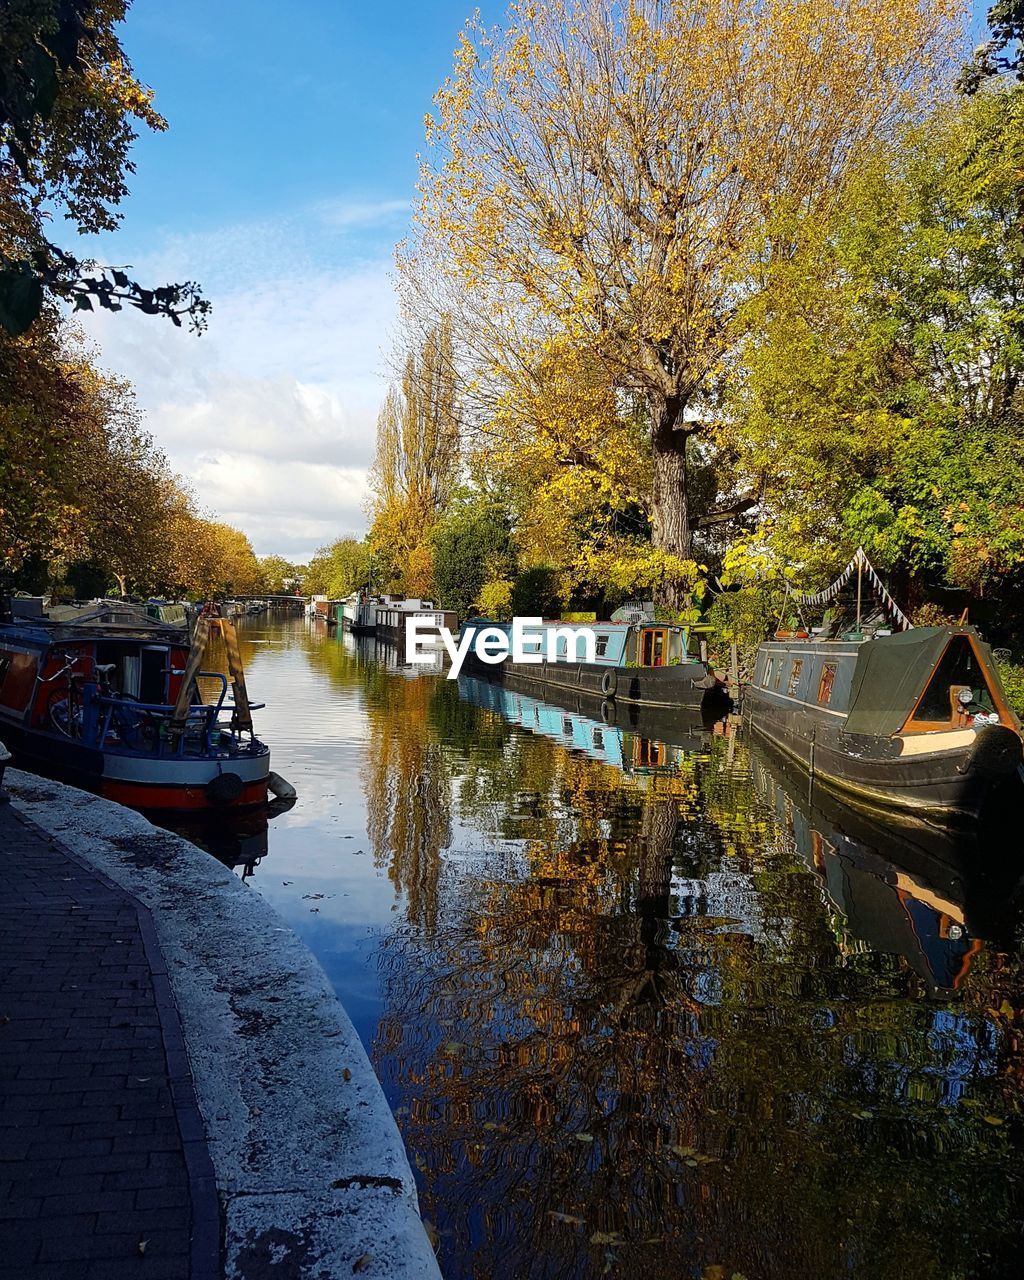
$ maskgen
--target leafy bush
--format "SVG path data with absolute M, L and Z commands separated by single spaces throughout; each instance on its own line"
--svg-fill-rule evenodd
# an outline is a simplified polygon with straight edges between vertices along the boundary
M 516 616 L 540 616 L 546 618 L 557 618 L 564 604 L 558 571 L 551 566 L 536 566 L 522 571 L 516 579 L 511 592 L 511 613 Z
M 514 592 L 512 584 L 506 579 L 493 579 L 483 585 L 475 602 L 481 616 L 501 621 L 509 619 L 514 611 L 511 604 Z
M 1024 719 L 1024 665 L 1003 661 L 998 663 L 999 675 L 1009 703 L 1018 716 Z
M 508 517 L 496 504 L 476 495 L 467 495 L 452 504 L 432 531 L 433 577 L 439 606 L 456 612 L 460 619 L 467 617 L 472 611 L 486 582 L 508 579 L 513 569 L 514 555 Z

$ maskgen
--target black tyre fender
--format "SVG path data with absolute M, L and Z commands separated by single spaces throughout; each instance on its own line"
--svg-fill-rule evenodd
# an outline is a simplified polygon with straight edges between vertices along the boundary
M 606 698 L 614 698 L 617 691 L 617 673 L 614 669 L 610 668 L 603 673 L 601 680 L 601 693 Z
M 212 805 L 221 807 L 236 803 L 240 798 L 244 789 L 243 779 L 238 774 L 231 772 L 225 772 L 212 779 L 206 784 L 205 791 L 207 797 Z

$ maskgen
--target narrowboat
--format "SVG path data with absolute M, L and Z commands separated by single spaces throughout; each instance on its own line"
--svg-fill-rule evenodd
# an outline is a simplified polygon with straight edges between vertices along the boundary
M 548 619 L 527 633 L 536 639 L 539 653 L 554 655 L 529 664 L 507 660 L 492 664 L 482 661 L 471 647 L 464 668 L 475 675 L 500 681 L 509 676 L 541 686 L 588 693 L 612 702 L 698 710 L 719 703 L 723 714 L 730 704 L 726 688 L 707 664 L 689 653 L 689 632 L 686 626 L 655 620 L 652 606 L 623 606 L 607 621 L 579 624 Z M 594 661 L 572 661 L 580 649 L 574 640 L 574 655 L 569 655 L 570 632 L 583 627 L 595 633 Z M 485 618 L 473 618 L 464 623 L 459 641 L 468 629 L 476 633 L 495 627 L 511 640 L 511 624 L 493 622 Z
M 0 735 L 25 767 L 57 776 L 113 800 L 144 810 L 200 813 L 243 809 L 266 804 L 271 777 L 269 748 L 255 737 L 234 630 L 229 620 L 201 614 L 191 640 L 186 629 L 147 618 L 144 613 L 123 606 L 98 610 L 69 622 L 40 617 L 0 623 Z M 221 630 L 228 654 L 230 676 L 200 669 L 211 631 Z M 200 678 L 216 685 L 216 695 L 204 699 L 197 682 Z
M 364 590 L 341 600 L 329 602 L 329 623 L 358 635 L 382 634 L 386 638 L 403 642 L 408 618 L 412 616 L 428 617 L 433 621 L 435 631 L 441 623 L 454 631 L 457 621 L 454 613 L 438 610 L 433 601 L 388 595 L 370 595 Z
M 990 649 L 972 626 L 915 627 L 896 609 L 898 630 L 885 625 L 861 625 L 860 609 L 853 629 L 832 637 L 829 627 L 776 638 L 759 646 L 752 681 L 744 691 L 743 712 L 753 731 L 805 767 L 815 781 L 830 786 L 865 808 L 908 814 L 943 824 L 975 819 L 995 794 L 1022 781 L 1021 724 L 1006 699 Z

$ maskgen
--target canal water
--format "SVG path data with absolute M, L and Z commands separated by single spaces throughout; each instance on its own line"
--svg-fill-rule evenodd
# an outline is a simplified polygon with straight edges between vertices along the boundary
M 241 643 L 258 730 L 300 800 L 265 829 L 223 837 L 215 850 L 275 906 L 316 953 L 362 1037 L 398 1119 L 447 1280 L 520 1280 L 623 1276 L 671 1280 L 960 1280 L 1021 1275 L 1024 985 L 1017 900 L 1021 837 L 995 828 L 953 844 L 925 831 L 888 832 L 826 800 L 757 751 L 737 725 L 705 726 L 669 716 L 653 724 L 609 723 L 608 708 L 545 703 L 525 691 L 404 669 L 394 651 L 297 619 L 281 622 L 244 621 Z

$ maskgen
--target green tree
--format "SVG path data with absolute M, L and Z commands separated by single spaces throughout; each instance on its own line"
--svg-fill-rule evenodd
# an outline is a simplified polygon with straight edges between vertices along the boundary
M 282 594 L 291 593 L 302 586 L 303 576 L 302 567 L 294 564 L 283 557 L 276 555 L 269 555 L 259 559 L 261 590 L 269 594 Z
M 514 552 L 508 514 L 490 497 L 466 492 L 458 496 L 435 526 L 432 535 L 434 558 L 434 576 L 439 606 L 455 611 L 461 619 L 473 612 L 485 583 L 510 578 L 514 565 Z
M 1018 109 L 1022 90 L 1005 88 L 948 104 L 896 146 L 881 148 L 851 182 L 839 216 L 801 229 L 805 250 L 771 266 L 767 287 L 746 311 L 750 334 L 742 356 L 746 377 L 733 407 L 746 447 L 743 463 L 763 491 L 763 524 L 756 536 L 732 552 L 734 564 L 769 553 L 776 566 L 801 566 L 804 577 L 820 582 L 860 543 L 881 566 L 900 570 L 914 602 L 936 587 L 954 587 L 976 598 L 1019 590 L 1024 562 L 1024 398 L 1024 295 L 1022 285 L 1024 195 L 1012 137 L 1003 125 L 1007 113 Z M 990 160 L 980 177 L 970 162 L 982 148 Z
M 366 542 L 349 535 L 317 550 L 308 567 L 304 579 L 304 591 L 311 595 L 325 595 L 334 599 L 343 598 L 364 587 L 371 585 L 371 551 Z
M 130 0 L 9 0 L 0 9 L 0 203 L 0 327 L 17 335 L 39 318 L 47 294 L 71 300 L 77 309 L 136 307 L 146 313 L 168 315 L 176 325 L 186 315 L 196 329 L 203 327 L 209 306 L 193 283 L 144 288 L 118 269 L 103 270 L 52 244 L 44 231 L 47 217 L 56 208 L 82 233 L 113 230 L 121 219 L 116 208 L 127 192 L 127 177 L 133 170 L 129 155 L 137 124 L 162 131 L 167 124 L 152 106 L 152 93 L 136 79 L 116 31 L 126 16 Z

